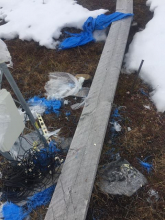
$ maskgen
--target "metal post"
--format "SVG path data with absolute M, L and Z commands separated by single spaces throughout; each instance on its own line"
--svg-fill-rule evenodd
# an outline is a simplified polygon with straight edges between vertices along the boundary
M 41 134 L 36 125 L 36 122 L 28 106 L 19 89 L 15 81 L 5 63 L 1 63 L 3 64 L 0 64 L 0 68 L 1 68 L 5 76 L 13 90 L 18 99 L 21 104 L 23 108 L 26 112 L 33 126 L 38 133 L 39 136 L 43 142 L 46 147 L 48 147 L 47 141 L 46 140 L 44 136 L 42 135 Z
M 136 84 L 138 78 L 142 67 L 144 62 L 144 60 L 142 60 L 139 67 L 138 71 L 133 84 L 131 89 L 131 93 L 133 93 L 135 84 Z

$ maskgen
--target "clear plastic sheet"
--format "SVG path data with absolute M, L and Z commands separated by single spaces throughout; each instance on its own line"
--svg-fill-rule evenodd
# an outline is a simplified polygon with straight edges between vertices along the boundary
M 119 157 L 117 160 L 110 163 L 102 167 L 100 171 L 100 180 L 99 185 L 102 191 L 109 194 L 114 195 L 122 195 L 131 196 L 141 187 L 147 183 L 147 179 L 144 176 L 144 175 L 139 172 L 136 168 L 132 167 L 128 161 Z
M 78 92 L 82 87 L 83 81 L 84 83 L 84 79 L 85 78 L 81 77 L 77 80 L 77 78 L 72 75 L 68 73 L 62 72 L 54 72 L 49 74 L 49 81 L 45 84 L 46 95 L 48 99 L 60 99 L 77 94 Z

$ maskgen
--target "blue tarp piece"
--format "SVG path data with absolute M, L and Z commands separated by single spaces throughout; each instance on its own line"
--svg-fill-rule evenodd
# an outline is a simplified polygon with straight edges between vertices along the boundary
M 48 204 L 50 201 L 52 197 L 53 192 L 54 192 L 55 187 L 54 185 L 41 192 L 35 194 L 31 197 L 29 199 L 26 206 L 25 207 L 21 207 L 10 202 L 6 202 L 3 206 L 2 209 L 3 219 L 6 220 L 23 220 L 34 210 L 38 207 L 44 205 Z
M 46 108 L 46 109 L 45 113 L 48 114 L 53 112 L 57 114 L 59 113 L 59 109 L 60 109 L 62 105 L 62 101 L 54 99 L 52 100 L 48 100 L 45 98 L 41 98 L 37 96 L 34 96 L 34 97 L 28 100 L 28 104 L 32 106 L 39 105 L 45 106 Z
M 67 32 L 66 33 L 71 36 L 63 41 L 59 46 L 59 49 L 63 49 L 62 50 L 71 48 L 84 45 L 95 40 L 93 37 L 93 32 L 96 30 L 102 30 L 108 27 L 112 22 L 120 20 L 134 15 L 130 13 L 126 14 L 120 12 L 116 12 L 109 15 L 106 15 L 102 14 L 98 16 L 96 17 L 98 18 L 89 17 L 86 21 L 83 26 L 83 32 L 74 34 Z
M 139 158 L 136 158 L 140 161 L 139 162 L 143 168 L 147 170 L 148 173 L 150 173 L 153 168 L 153 165 L 145 161 L 151 156 L 146 157 L 142 162 Z

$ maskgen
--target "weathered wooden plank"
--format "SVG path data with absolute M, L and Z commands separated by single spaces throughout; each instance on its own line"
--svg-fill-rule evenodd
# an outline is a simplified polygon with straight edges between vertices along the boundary
M 132 17 L 115 22 L 111 26 L 110 31 L 106 41 L 104 49 L 99 62 L 91 88 L 84 108 L 79 122 L 70 148 L 60 176 L 46 216 L 44 220 L 85 220 L 92 191 L 95 178 L 100 157 L 111 110 L 122 63 L 132 18 Z M 117 0 L 117 4 L 116 11 L 128 13 L 132 13 L 133 7 L 133 0 Z

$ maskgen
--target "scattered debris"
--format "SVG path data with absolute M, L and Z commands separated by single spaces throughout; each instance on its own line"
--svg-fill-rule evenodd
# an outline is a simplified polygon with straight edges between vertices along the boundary
M 76 110 L 84 106 L 85 104 L 85 99 L 80 103 L 73 104 L 72 107 L 71 105 L 72 110 Z
M 34 194 L 32 197 L 28 198 L 28 200 L 25 206 L 20 206 L 16 205 L 13 203 L 7 202 L 2 206 L 2 210 L 1 210 L 3 218 L 3 219 L 8 220 L 23 220 L 28 217 L 30 213 L 38 207 L 45 205 L 47 205 L 50 201 L 55 188 L 54 184 L 53 186 L 50 187 L 41 192 Z
M 59 114 L 59 109 L 60 109 L 62 105 L 62 101 L 54 99 L 47 100 L 46 98 L 42 98 L 35 96 L 34 97 L 28 100 L 28 102 L 29 106 L 33 106 L 33 108 L 35 105 L 36 109 L 34 108 L 32 110 L 36 110 L 35 113 L 40 113 L 36 111 L 40 111 L 42 112 L 45 107 L 45 114 L 48 114 L 54 112 L 55 114 Z
M 140 88 L 139 91 L 144 95 L 148 97 L 149 95 L 145 92 L 143 88 Z
M 84 88 L 80 89 L 78 93 L 74 95 L 75 97 L 86 98 L 88 95 L 90 89 L 87 87 L 82 87 Z
M 68 111 L 64 114 L 68 117 L 71 115 L 71 112 Z
M 114 195 L 122 195 L 131 196 L 141 187 L 147 183 L 146 179 L 136 168 L 132 167 L 128 161 L 124 159 L 120 158 L 117 159 L 117 160 L 103 166 L 100 171 L 100 180 L 99 185 L 102 191 L 109 194 Z
M 42 105 L 38 104 L 40 105 L 30 106 L 29 107 L 29 108 L 34 118 L 37 119 L 37 114 L 43 115 L 46 110 L 46 106 Z M 21 116 L 22 115 L 24 118 L 25 123 L 27 121 L 29 121 L 29 117 L 27 116 L 25 111 L 21 108 L 18 108 L 18 110 Z
M 130 127 L 127 127 L 128 132 L 132 130 Z
M 140 161 L 139 162 L 143 168 L 147 170 L 148 173 L 150 173 L 153 168 L 153 165 L 145 161 L 151 156 L 147 157 L 142 161 L 138 158 L 136 158 Z
M 64 105 L 68 105 L 69 103 L 69 101 L 68 100 L 64 100 Z
M 151 107 L 148 105 L 143 105 L 144 107 L 145 108 L 149 110 L 151 110 Z
M 158 192 L 153 189 L 150 189 L 148 192 L 149 198 L 148 196 L 147 201 L 151 204 L 152 204 L 158 201 L 160 197 L 159 196 Z
M 121 130 L 121 125 L 117 122 L 116 121 L 113 123 L 115 131 L 120 132 Z
M 81 77 L 79 79 L 78 81 L 77 78 L 72 75 L 68 73 L 62 72 L 53 72 L 49 74 L 49 81 L 45 84 L 46 95 L 48 99 L 60 99 L 77 94 L 78 92 L 82 87 L 83 81 L 84 83 L 84 79 L 85 78 Z

